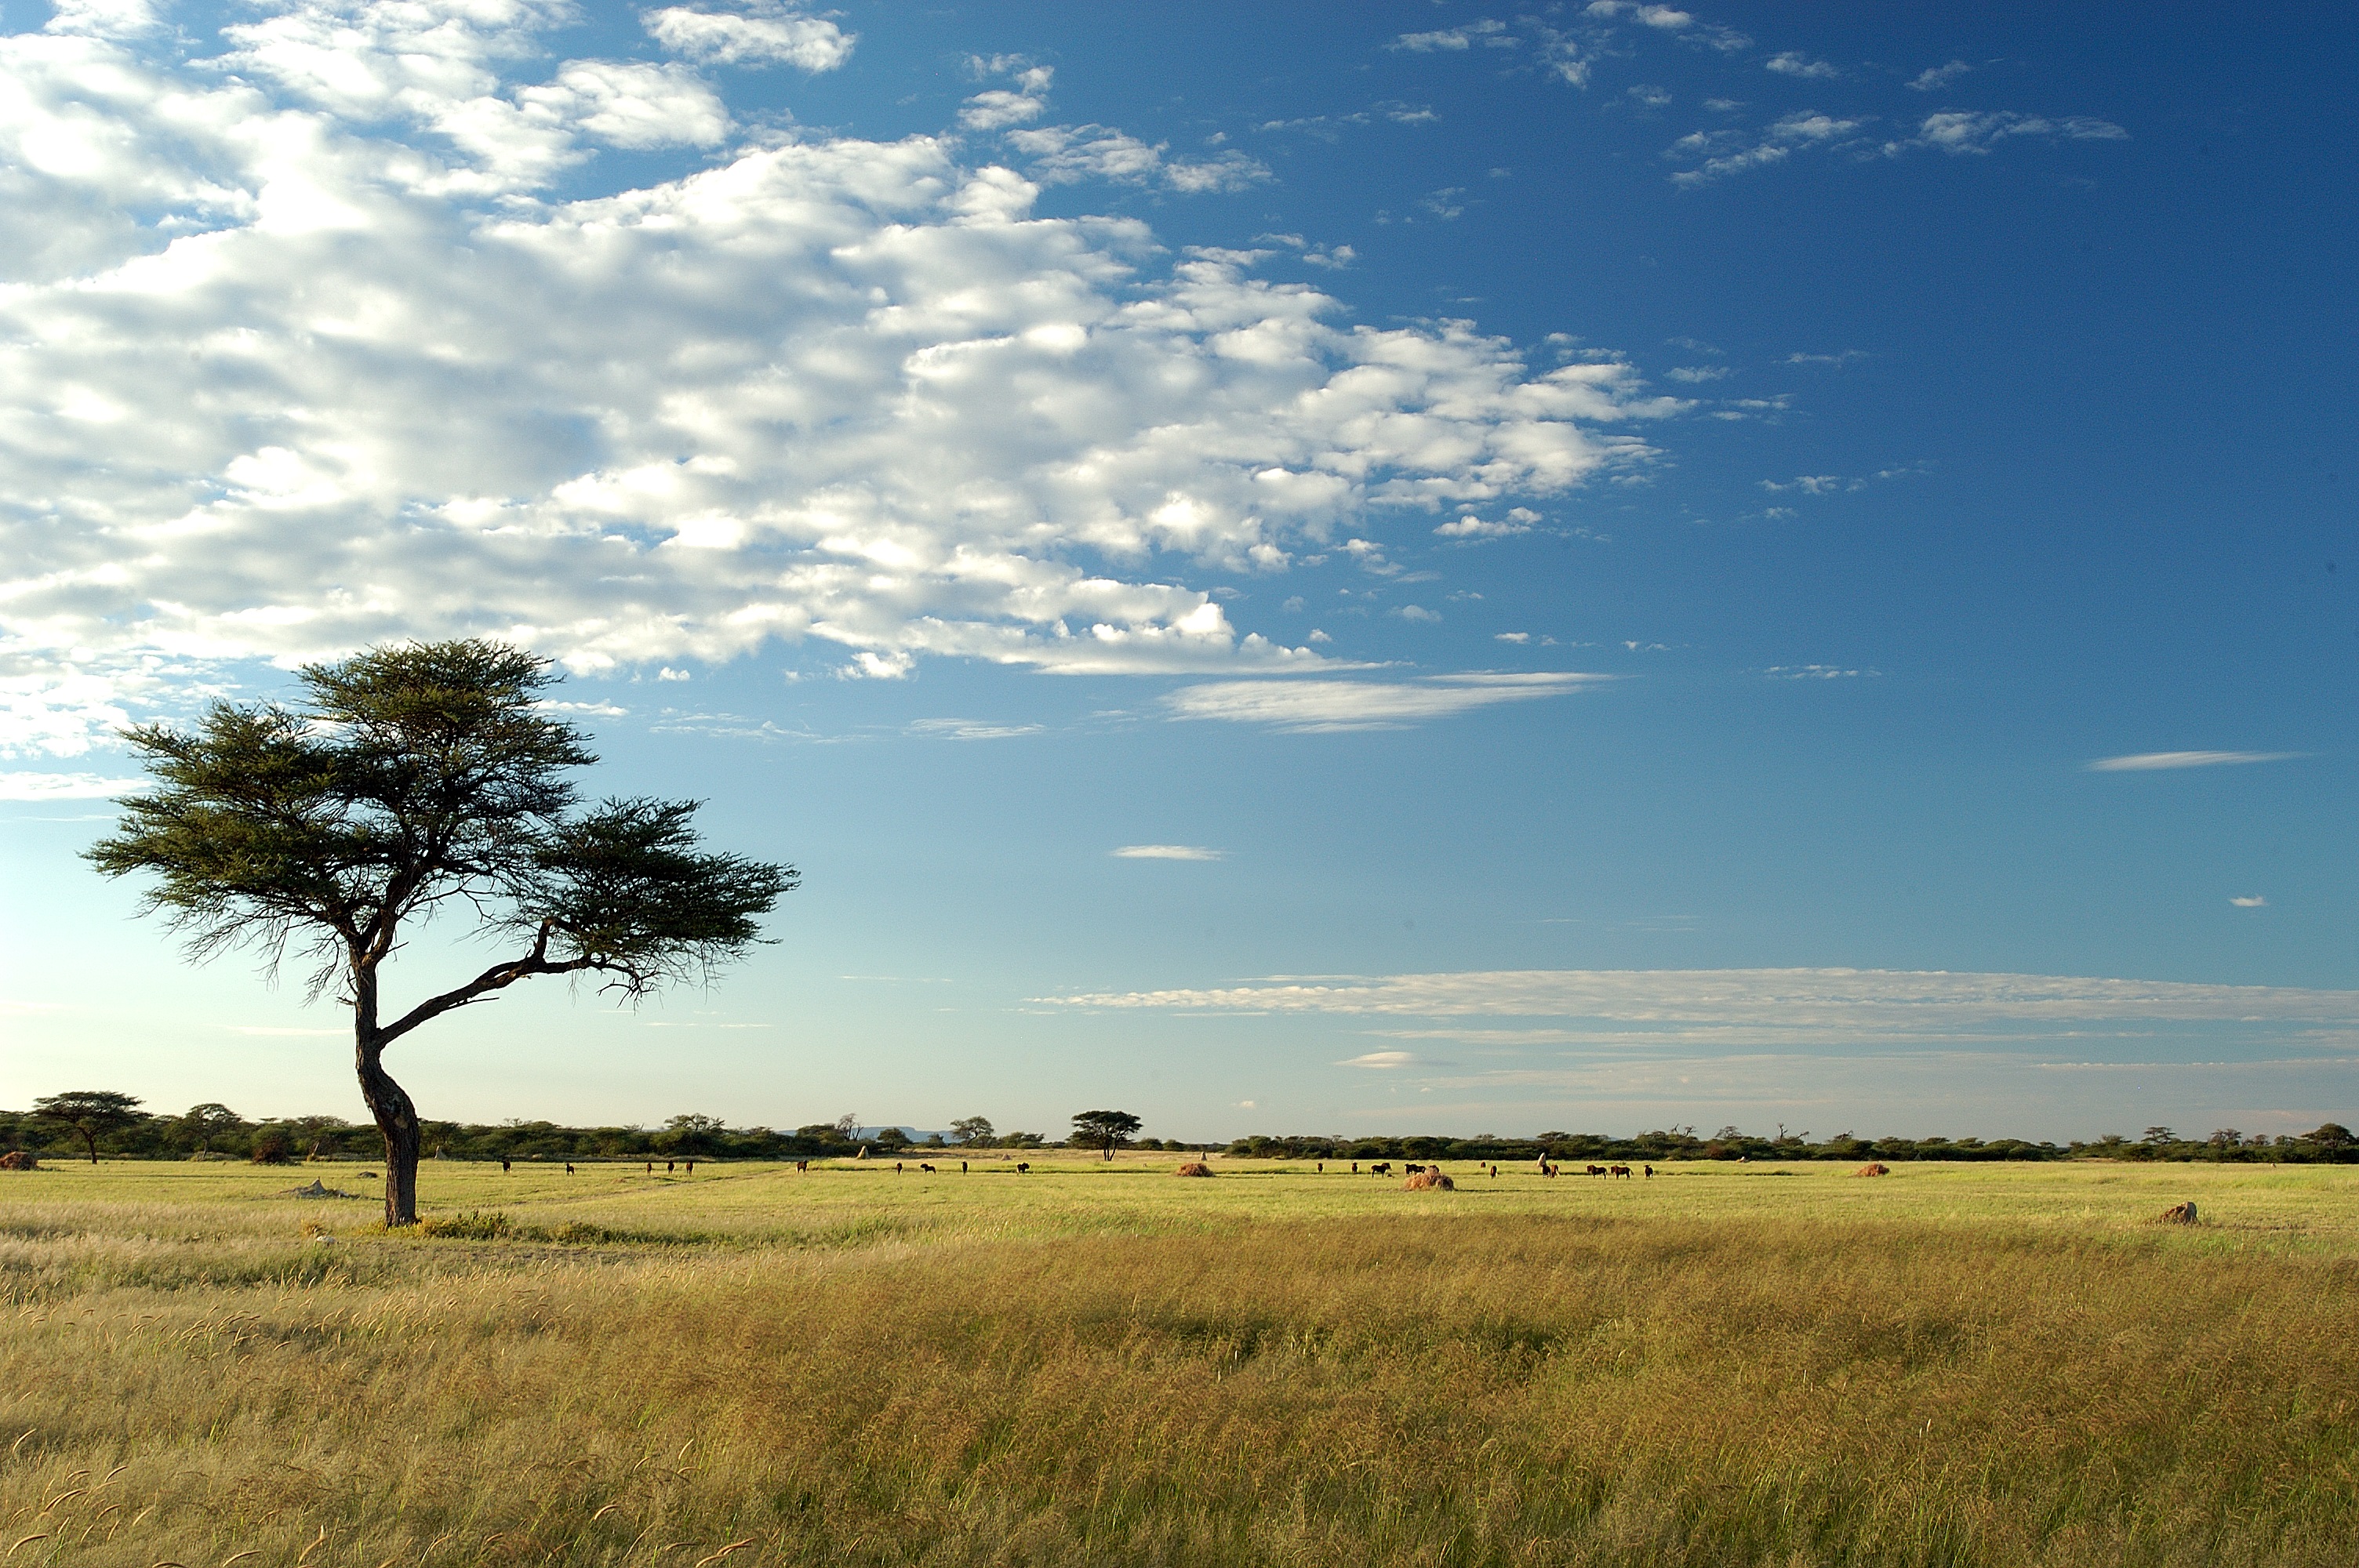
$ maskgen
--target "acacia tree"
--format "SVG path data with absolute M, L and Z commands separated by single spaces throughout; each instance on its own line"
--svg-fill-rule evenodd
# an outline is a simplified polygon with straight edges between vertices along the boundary
M 37 1116 L 66 1122 L 84 1138 L 91 1163 L 98 1163 L 95 1136 L 136 1123 L 142 1119 L 138 1108 L 143 1103 L 138 1098 L 116 1091 L 83 1090 L 35 1098 L 33 1110 Z
M 1072 1117 L 1074 1131 L 1071 1141 L 1083 1146 L 1103 1148 L 1106 1161 L 1111 1161 L 1114 1151 L 1139 1130 L 1143 1124 L 1140 1118 L 1131 1113 L 1118 1110 L 1087 1110 Z
M 756 920 L 798 883 L 793 869 L 703 850 L 690 822 L 696 803 L 633 798 L 581 806 L 568 773 L 595 762 L 581 731 L 548 713 L 539 694 L 559 678 L 540 657 L 492 641 L 463 640 L 380 648 L 299 671 L 306 696 L 297 705 L 213 705 L 190 731 L 155 723 L 124 731 L 158 787 L 121 801 L 122 825 L 86 857 L 107 876 L 152 875 L 145 908 L 164 914 L 198 960 L 243 945 L 260 949 L 271 978 L 291 947 L 310 967 L 307 1000 L 329 991 L 352 1010 L 359 1087 L 386 1143 L 386 1222 L 414 1223 L 421 1127 L 410 1098 L 382 1065 L 386 1048 L 420 1025 L 538 975 L 588 975 L 624 1001 L 636 1000 L 669 981 L 705 976 L 760 940 Z M 506 957 L 386 1021 L 380 971 L 415 929 L 441 914 L 464 914 L 481 935 L 515 944 Z

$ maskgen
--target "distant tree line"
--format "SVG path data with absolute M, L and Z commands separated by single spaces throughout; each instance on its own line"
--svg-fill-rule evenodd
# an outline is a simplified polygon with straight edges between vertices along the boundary
M 2136 1141 L 2117 1134 L 2061 1144 L 2013 1139 L 1860 1137 L 1849 1131 L 1814 1141 L 1808 1132 L 1760 1135 L 1725 1127 L 1708 1136 L 1689 1126 L 1625 1136 L 1547 1131 L 1529 1138 L 1477 1136 L 1249 1136 L 1225 1145 L 1232 1155 L 1294 1160 L 1526 1161 L 1683 1160 L 1770 1161 L 2031 1161 L 2105 1158 L 2120 1160 L 2277 1163 L 2359 1162 L 2359 1143 L 2346 1128 L 2330 1122 L 2309 1133 L 2271 1138 L 2223 1128 L 2205 1138 L 2181 1138 L 2168 1128 L 2151 1128 Z
M 2131 1161 L 2274 1163 L 2359 1162 L 2359 1138 L 2331 1121 L 2304 1134 L 2274 1137 L 2220 1128 L 2203 1138 L 2183 1137 L 2166 1127 L 2066 1143 L 1972 1138 L 1861 1138 L 1848 1132 L 1816 1141 L 1808 1133 L 1747 1134 L 1727 1126 L 1707 1136 L 1688 1126 L 1619 1137 L 1549 1130 L 1532 1137 L 1252 1135 L 1223 1145 L 1126 1136 L 1115 1112 L 1083 1112 L 1061 1142 L 1037 1132 L 999 1132 L 985 1117 L 962 1118 L 944 1132 L 916 1139 L 899 1127 L 864 1129 L 850 1115 L 790 1130 L 729 1126 L 718 1116 L 682 1113 L 656 1127 L 570 1127 L 548 1121 L 513 1120 L 492 1124 L 422 1122 L 422 1152 L 429 1158 L 484 1161 L 695 1158 L 718 1161 L 837 1158 L 927 1149 L 1021 1150 L 1058 1147 L 1104 1153 L 1114 1147 L 1308 1161 L 1386 1160 L 1490 1162 L 1579 1161 L 2031 1161 L 2100 1158 Z M 202 1103 L 178 1114 L 150 1114 L 130 1095 L 92 1090 L 47 1097 L 27 1111 L 0 1109 L 0 1151 L 23 1150 L 49 1158 L 294 1160 L 380 1158 L 384 1146 L 377 1128 L 329 1115 L 250 1120 L 219 1103 Z

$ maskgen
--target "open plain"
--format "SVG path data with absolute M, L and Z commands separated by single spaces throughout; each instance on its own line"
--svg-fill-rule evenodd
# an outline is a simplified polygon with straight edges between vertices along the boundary
M 1698 1163 L 1625 1182 L 1453 1166 L 1454 1193 L 1298 1165 L 1215 1160 L 1215 1180 L 1173 1180 L 1177 1154 L 1093 1159 L 1049 1152 L 921 1173 L 915 1164 L 704 1165 L 696 1173 L 429 1162 L 420 1184 L 434 1236 L 385 1235 L 366 1166 L 101 1163 L 0 1176 L 0 1552 L 19 1565 L 287 1564 L 1229 1563 L 2350 1563 L 2359 1542 L 2359 1172 L 2347 1167 L 1919 1164 L 1864 1180 L 1845 1167 Z M 315 1176 L 355 1199 L 287 1196 Z M 2164 1207 L 2192 1199 L 2199 1224 L 2158 1224 Z

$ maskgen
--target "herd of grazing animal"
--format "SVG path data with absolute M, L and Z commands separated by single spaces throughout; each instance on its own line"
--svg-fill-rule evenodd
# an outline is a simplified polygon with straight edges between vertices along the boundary
M 1601 1165 L 1590 1162 L 1584 1166 L 1584 1175 L 1612 1179 L 1630 1179 L 1641 1173 L 1648 1180 L 1658 1173 L 1650 1163 L 1636 1169 L 1626 1164 Z M 1401 1171 L 1411 1179 L 1422 1175 L 1440 1176 L 1442 1169 L 1439 1163 L 1405 1162 Z M 1389 1177 L 1395 1169 L 1392 1161 L 1369 1162 L 1365 1173 L 1377 1178 Z M 1558 1176 L 1562 1169 L 1543 1156 L 1538 1163 L 1538 1173 L 1549 1179 Z M 696 1162 L 691 1159 L 684 1162 L 666 1161 L 666 1173 L 672 1173 L 684 1162 L 687 1173 L 693 1174 Z M 807 1158 L 794 1160 L 793 1168 L 799 1173 L 809 1173 L 811 1162 Z M 926 1174 L 940 1173 L 935 1164 L 919 1161 L 918 1170 Z M 1028 1162 L 1017 1162 L 1013 1169 L 1019 1174 L 1028 1173 L 1032 1167 Z M 1361 1161 L 1353 1161 L 1350 1167 L 1353 1176 L 1362 1173 Z M 568 1161 L 563 1167 L 569 1176 L 577 1173 L 575 1164 Z M 1500 1173 L 1496 1163 L 1487 1166 L 1490 1176 L 1495 1180 Z M 511 1161 L 504 1158 L 500 1162 L 503 1173 L 511 1171 Z M 958 1164 L 962 1174 L 969 1173 L 969 1162 L 962 1159 Z M 905 1171 L 905 1162 L 897 1161 L 893 1168 L 897 1174 Z M 653 1161 L 645 1162 L 646 1173 L 653 1174 Z M 1324 1173 L 1324 1162 L 1318 1162 L 1318 1173 Z M 1478 1163 L 1478 1172 L 1485 1167 Z

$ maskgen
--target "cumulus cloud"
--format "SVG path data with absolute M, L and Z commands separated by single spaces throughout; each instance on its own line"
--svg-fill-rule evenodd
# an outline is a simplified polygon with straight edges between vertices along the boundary
M 1830 62 L 1814 59 L 1795 51 L 1781 51 L 1765 61 L 1766 69 L 1773 72 L 1802 79 L 1829 80 L 1838 78 L 1843 73 Z
M 2299 758 L 2306 753 L 2287 752 L 2180 751 L 2121 755 L 2096 760 L 2086 764 L 2087 771 L 2104 772 L 2162 771 L 2228 765 L 2246 765 Z
M 1282 732 L 1314 733 L 1398 729 L 1486 707 L 1558 696 L 1611 677 L 1563 671 L 1524 674 L 1489 673 L 1429 677 L 1416 682 L 1330 679 L 1241 680 L 1212 682 L 1181 687 L 1164 697 L 1165 707 L 1176 719 L 1220 719 L 1264 725 Z
M 1910 89 L 1920 92 L 1935 91 L 1960 76 L 1971 72 L 1972 67 L 1962 60 L 1953 59 L 1943 65 L 1927 69 L 1907 83 Z
M 755 5 L 743 11 L 706 11 L 676 5 L 642 14 L 644 28 L 668 50 L 701 63 L 737 65 L 787 64 L 814 73 L 838 69 L 851 57 L 857 35 L 844 32 L 832 21 L 807 16 L 780 5 Z
M 1475 971 L 1299 979 L 1282 976 L 1239 987 L 1072 995 L 1040 1000 L 1089 1008 L 1318 1013 L 1356 1016 L 1555 1018 L 1619 1026 L 1550 1031 L 1549 1038 L 1564 1043 L 1718 1039 L 1721 1043 L 1907 1038 L 1953 1039 L 1995 1032 L 2010 1036 L 2067 1036 L 2094 1022 L 2136 1022 L 2346 1028 L 2359 1026 L 2359 991 L 2012 974 L 1814 969 L 1570 970 Z
M 833 647 L 847 672 L 891 678 L 936 655 L 1073 671 L 1246 673 L 1316 667 L 1318 655 L 1242 635 L 1187 574 L 1284 572 L 1296 553 L 1410 515 L 1549 495 L 1652 455 L 1636 428 L 1678 408 L 1616 362 L 1534 371 L 1511 345 L 1461 321 L 1364 327 L 1318 289 L 1258 278 L 1250 253 L 1167 254 L 1138 222 L 1035 215 L 1038 178 L 1152 178 L 1173 189 L 1259 178 L 1250 161 L 1180 161 L 1102 127 L 1035 128 L 1034 178 L 963 155 L 955 140 L 744 134 L 690 64 L 545 59 L 541 36 L 567 13 L 553 0 L 301 0 L 230 27 L 218 56 L 89 31 L 0 36 L 0 748 L 62 755 L 233 660 L 321 657 L 387 637 L 495 632 L 586 668 L 725 660 L 777 642 Z M 714 149 L 697 171 L 605 195 L 552 201 L 548 185 L 604 147 Z
M 1190 861 L 1214 861 L 1225 859 L 1225 851 L 1196 846 L 1146 844 L 1121 847 L 1110 852 L 1115 858 Z

